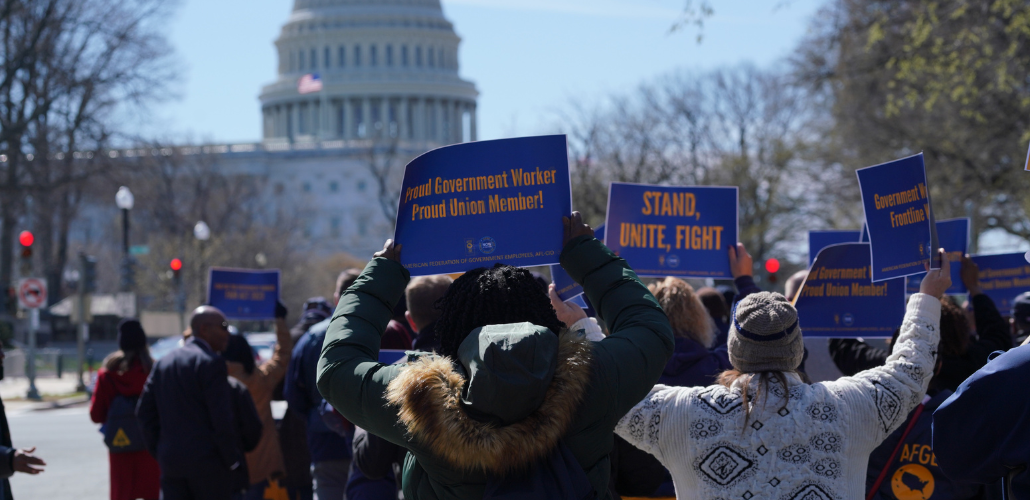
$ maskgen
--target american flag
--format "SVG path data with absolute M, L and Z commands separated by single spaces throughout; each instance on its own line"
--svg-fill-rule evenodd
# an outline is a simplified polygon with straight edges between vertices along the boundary
M 321 91 L 323 87 L 322 81 L 317 73 L 309 73 L 311 74 L 306 74 L 299 79 L 298 84 L 298 92 L 301 94 L 307 94 Z

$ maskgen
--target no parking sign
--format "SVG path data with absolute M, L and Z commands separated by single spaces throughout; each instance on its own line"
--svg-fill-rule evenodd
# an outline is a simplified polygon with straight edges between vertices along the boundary
M 18 298 L 20 307 L 27 309 L 38 309 L 46 306 L 47 298 L 47 288 L 45 279 L 41 278 L 24 278 L 19 280 L 18 289 Z

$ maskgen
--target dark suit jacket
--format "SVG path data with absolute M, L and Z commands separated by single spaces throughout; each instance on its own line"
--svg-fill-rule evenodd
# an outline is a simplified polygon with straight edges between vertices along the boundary
M 230 470 L 238 467 L 245 458 L 239 448 L 240 438 L 235 422 L 233 403 L 225 361 L 210 349 L 206 342 L 193 337 L 182 347 L 171 352 L 156 362 L 146 383 L 137 408 L 137 415 L 141 422 L 149 451 L 159 462 L 163 475 L 170 477 L 191 477 L 202 471 L 209 475 L 212 470 L 224 470 L 228 479 Z

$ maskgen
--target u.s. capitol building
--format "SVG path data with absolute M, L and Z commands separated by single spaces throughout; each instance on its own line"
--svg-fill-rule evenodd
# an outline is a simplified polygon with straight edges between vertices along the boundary
M 302 203 L 319 214 L 307 218 L 301 234 L 313 240 L 315 249 L 327 252 L 346 251 L 362 257 L 381 247 L 383 239 L 391 234 L 393 224 L 383 214 L 380 183 L 387 182 L 389 194 L 397 192 L 404 163 L 418 154 L 443 145 L 476 140 L 476 86 L 459 76 L 458 48 L 460 39 L 444 15 L 439 0 L 295 0 L 294 8 L 275 43 L 278 56 L 278 77 L 261 89 L 263 141 L 259 143 L 226 145 L 203 148 L 214 155 L 221 170 L 267 177 L 271 196 L 283 204 Z M 321 90 L 301 94 L 297 83 L 307 75 L 317 75 Z

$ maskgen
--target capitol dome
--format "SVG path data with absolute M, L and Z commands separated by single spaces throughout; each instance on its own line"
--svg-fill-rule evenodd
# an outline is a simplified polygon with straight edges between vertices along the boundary
M 263 136 L 266 143 L 399 139 L 413 144 L 436 145 L 476 140 L 476 99 L 478 95 L 475 85 L 459 76 L 458 46 L 460 41 L 452 25 L 444 16 L 439 0 L 295 0 L 294 8 L 275 43 L 278 54 L 278 79 L 264 87 L 260 97 L 263 121 Z M 298 85 L 304 75 L 317 75 L 323 90 L 301 94 Z

